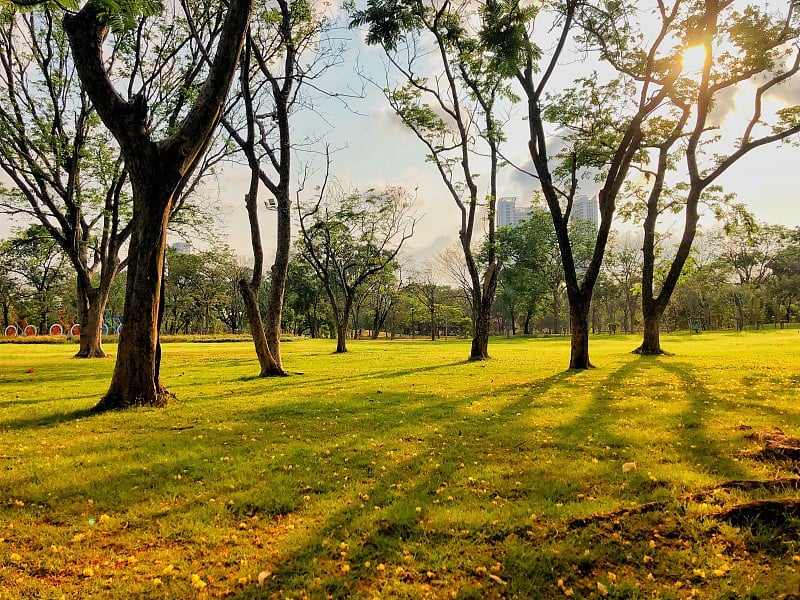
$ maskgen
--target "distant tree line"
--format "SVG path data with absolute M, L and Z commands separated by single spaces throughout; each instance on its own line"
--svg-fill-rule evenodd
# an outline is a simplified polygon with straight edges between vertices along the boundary
M 691 329 L 745 329 L 800 321 L 800 229 L 755 222 L 750 218 L 699 234 L 661 323 L 662 330 Z M 494 313 L 509 333 L 564 332 L 569 330 L 563 275 L 558 263 L 558 252 L 545 214 L 534 212 L 530 218 L 515 226 L 499 229 L 500 251 L 504 261 Z M 631 234 L 612 236 L 591 305 L 590 324 L 593 333 L 633 333 L 642 331 L 642 274 L 644 266 L 641 239 Z M 656 281 L 664 277 L 669 263 L 656 261 Z M 668 254 L 671 240 L 663 239 L 656 256 Z M 579 243 L 573 248 L 577 255 L 588 250 L 588 243 L 582 249 Z M 573 240 L 589 238 L 574 232 Z
M 800 322 L 800 230 L 750 220 L 700 234 L 662 321 L 663 330 L 714 329 L 750 329 Z M 469 337 L 472 333 L 469 280 L 447 272 L 443 265 L 452 263 L 452 252 L 448 252 L 420 270 L 405 266 L 397 256 L 380 265 L 353 290 L 345 327 L 347 338 L 418 338 Z M 492 335 L 566 334 L 570 328 L 568 308 L 556 241 L 546 213 L 538 212 L 514 226 L 498 228 L 498 255 L 502 264 L 491 320 Z M 243 334 L 250 325 L 237 284 L 252 266 L 226 246 L 185 254 L 169 248 L 166 254 L 163 334 Z M 65 315 L 77 317 L 74 275 L 66 256 L 41 227 L 34 225 L 1 242 L 0 306 L 3 328 L 25 317 L 42 332 Z M 613 235 L 591 308 L 591 330 L 596 334 L 641 332 L 643 326 L 641 299 L 642 256 L 641 240 L 629 233 Z M 334 286 L 329 294 L 305 252 L 303 238 L 297 240 L 289 265 L 281 330 L 295 336 L 335 338 L 344 320 L 332 308 L 330 297 L 342 293 Z M 112 314 L 121 315 L 125 283 L 120 275 L 111 286 L 107 307 Z M 572 238 L 586 240 L 583 252 L 588 254 L 592 223 L 578 226 Z M 257 296 L 261 312 L 268 310 L 269 277 Z M 580 227 L 587 228 L 581 239 Z

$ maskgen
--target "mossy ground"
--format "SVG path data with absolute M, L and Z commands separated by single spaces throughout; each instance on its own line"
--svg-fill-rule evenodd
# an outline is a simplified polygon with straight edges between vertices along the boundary
M 91 415 L 89 411 L 108 385 L 114 360 L 75 360 L 73 345 L 0 345 L 0 598 L 188 598 L 192 597 L 433 598 L 779 598 L 800 592 L 800 524 L 796 519 L 734 527 L 713 518 L 722 507 L 760 498 L 789 497 L 797 492 L 715 491 L 698 501 L 686 496 L 731 479 L 768 479 L 797 476 L 798 464 L 759 461 L 741 452 L 759 447 L 745 434 L 774 427 L 800 436 L 800 337 L 796 331 L 665 335 L 664 346 L 672 356 L 642 357 L 630 353 L 640 340 L 628 335 L 592 339 L 592 371 L 565 371 L 569 353 L 567 339 L 492 339 L 489 362 L 468 362 L 469 341 L 350 341 L 347 355 L 334 355 L 330 340 L 294 340 L 282 349 L 289 378 L 261 379 L 250 343 L 165 343 L 161 380 L 178 399 L 164 408 Z M 569 528 L 573 520 L 656 501 L 664 507 Z M 622 464 L 636 462 L 636 471 L 623 472 Z

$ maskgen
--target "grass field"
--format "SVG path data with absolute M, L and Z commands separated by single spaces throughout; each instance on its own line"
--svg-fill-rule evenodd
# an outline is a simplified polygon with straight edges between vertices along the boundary
M 162 380 L 178 398 L 167 407 L 98 415 L 87 413 L 107 387 L 114 360 L 74 361 L 72 345 L 0 345 L 0 598 L 327 598 L 800 598 L 800 521 L 796 515 L 725 521 L 719 511 L 757 500 L 796 498 L 797 489 L 714 487 L 731 480 L 788 480 L 798 475 L 798 462 L 754 456 L 763 444 L 747 435 L 776 428 L 800 437 L 800 335 L 795 331 L 666 335 L 663 343 L 674 355 L 655 358 L 629 354 L 640 340 L 632 336 L 596 337 L 592 343 L 593 371 L 565 372 L 569 351 L 567 339 L 496 339 L 490 343 L 491 361 L 467 363 L 469 341 L 351 341 L 348 355 L 332 355 L 332 341 L 298 340 L 284 344 L 284 361 L 292 377 L 260 380 L 249 343 L 165 343 Z

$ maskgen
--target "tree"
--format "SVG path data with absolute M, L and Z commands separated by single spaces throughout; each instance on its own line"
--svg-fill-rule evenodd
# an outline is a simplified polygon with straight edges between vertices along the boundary
M 166 258 L 166 267 L 164 297 L 164 330 L 168 333 L 196 333 L 207 334 L 216 332 L 216 323 L 228 317 L 231 304 L 231 297 L 237 297 L 236 289 L 230 286 L 229 275 L 233 258 L 230 250 L 224 247 L 191 254 L 180 253 L 168 247 Z
M 10 257 L 7 256 L 5 252 L 0 252 L 0 310 L 2 313 L 2 324 L 3 332 L 11 323 L 11 313 L 14 306 L 19 300 L 18 287 L 9 268 L 11 263 Z
M 118 148 L 103 129 L 86 95 L 79 85 L 64 32 L 51 11 L 24 12 L 11 9 L 2 13 L 0 31 L 0 126 L 0 166 L 13 183 L 12 187 L 0 186 L 0 210 L 10 215 L 31 217 L 42 225 L 40 233 L 49 234 L 67 256 L 77 274 L 78 320 L 81 324 L 80 345 L 76 357 L 106 357 L 101 341 L 104 310 L 112 280 L 125 263 L 119 254 L 130 233 L 127 223 L 130 211 L 129 196 L 125 187 L 126 175 Z
M 322 194 L 313 206 L 297 206 L 302 237 L 300 248 L 301 254 L 322 282 L 328 297 L 336 325 L 337 337 L 337 353 L 347 352 L 346 339 L 351 312 L 356 292 L 372 278 L 386 269 L 395 260 L 405 241 L 412 237 L 415 221 L 410 213 L 411 197 L 402 188 L 389 188 L 383 191 L 369 190 L 365 192 L 339 190 L 326 196 Z
M 168 393 L 159 380 L 160 358 L 159 329 L 163 308 L 160 301 L 168 219 L 182 190 L 187 186 L 194 170 L 210 143 L 238 63 L 252 8 L 252 0 L 231 0 L 224 21 L 220 27 L 213 59 L 205 73 L 198 71 L 187 82 L 186 91 L 194 100 L 170 107 L 183 119 L 156 141 L 150 125 L 150 110 L 145 96 L 135 92 L 135 78 L 130 81 L 127 101 L 118 91 L 104 67 L 105 41 L 109 33 L 108 13 L 95 0 L 90 0 L 77 13 L 64 15 L 64 24 L 73 52 L 73 59 L 82 84 L 97 113 L 114 136 L 123 154 L 131 183 L 133 207 L 129 248 L 125 305 L 117 359 L 109 390 L 95 407 L 97 411 L 143 405 L 159 406 L 166 403 Z M 198 84 L 200 74 L 205 74 L 205 81 Z M 207 47 L 194 51 L 205 52 Z
M 69 304 L 70 299 L 67 289 L 71 282 L 68 276 L 67 258 L 58 245 L 41 225 L 32 225 L 25 230 L 17 232 L 14 238 L 0 242 L 0 253 L 4 258 L 5 268 L 16 280 L 16 311 L 18 315 L 27 317 L 40 333 L 47 333 L 49 325 L 54 319 L 60 309 Z
M 376 278 L 371 287 L 370 294 L 372 316 L 371 325 L 371 335 L 372 339 L 377 339 L 381 330 L 385 329 L 387 318 L 393 313 L 400 299 L 400 291 L 403 285 L 402 278 L 396 273 L 392 272 Z
M 668 112 L 651 121 L 644 140 L 652 155 L 643 168 L 651 182 L 644 201 L 642 222 L 644 231 L 642 284 L 643 342 L 634 352 L 652 355 L 661 354 L 660 321 L 687 261 L 697 230 L 701 203 L 705 201 L 720 206 L 721 189 L 714 183 L 743 157 L 759 147 L 784 140 L 800 131 L 800 107 L 788 107 L 768 116 L 763 109 L 765 96 L 773 89 L 793 79 L 800 70 L 800 51 L 790 49 L 800 34 L 796 4 L 788 2 L 760 8 L 752 4 L 742 8 L 730 1 L 717 2 L 675 2 L 670 12 L 662 11 L 662 32 L 677 42 L 665 57 L 672 64 L 681 66 L 681 76 L 668 88 L 670 103 Z M 733 89 L 744 94 L 746 81 L 752 83 L 752 112 L 737 136 L 724 136 L 721 132 L 713 108 Z M 662 212 L 680 210 L 684 213 L 683 231 L 659 288 L 655 279 L 657 250 L 656 225 Z M 702 64 L 694 73 L 684 64 L 687 52 L 693 47 L 702 54 Z M 622 60 L 614 63 L 619 72 L 631 76 L 640 76 L 635 62 Z M 677 185 L 668 186 L 668 177 L 679 165 L 679 156 L 685 157 L 685 167 Z
M 427 2 L 420 0 L 375 0 L 369 2 L 367 9 L 353 12 L 352 26 L 367 25 L 367 43 L 381 45 L 404 83 L 384 90 L 389 104 L 402 121 L 426 147 L 428 160 L 435 165 L 448 192 L 461 215 L 459 238 L 469 274 L 473 325 L 473 338 L 469 359 L 475 360 L 487 359 L 491 310 L 497 284 L 499 269 L 495 252 L 495 209 L 497 194 L 497 177 L 500 166 L 499 144 L 503 141 L 502 123 L 498 116 L 498 103 L 513 96 L 504 83 L 502 64 L 485 54 L 482 39 L 493 26 L 486 21 L 493 17 L 482 6 L 476 13 L 467 3 Z M 488 236 L 485 269 L 481 272 L 473 248 L 480 196 L 478 183 L 480 155 L 486 156 L 484 167 L 489 177 L 485 196 Z M 430 78 L 418 74 L 434 58 L 438 61 Z
M 522 8 L 521 3 L 490 0 L 486 5 L 494 26 L 486 38 L 488 50 L 495 53 L 516 79 L 523 92 L 529 136 L 528 147 L 535 175 L 551 215 L 559 247 L 569 305 L 571 339 L 570 368 L 584 369 L 592 366 L 589 355 L 589 317 L 593 292 L 603 263 L 619 192 L 641 150 L 645 122 L 667 99 L 678 78 L 680 67 L 660 59 L 664 46 L 669 45 L 666 26 L 656 27 L 654 35 L 640 37 L 630 28 L 640 7 L 624 2 L 595 5 L 578 0 L 555 3 L 536 3 Z M 599 222 L 590 259 L 583 265 L 576 260 L 570 228 L 573 204 L 583 178 L 599 181 Z M 635 75 L 609 79 L 596 72 L 576 80 L 573 86 L 559 91 L 552 90 L 558 69 L 571 68 L 563 59 L 566 47 L 575 42 L 585 52 L 595 54 L 613 66 L 623 60 L 637 67 Z M 660 3 L 660 17 L 666 16 L 664 5 Z M 552 151 L 554 139 L 558 142 L 556 150 Z
M 524 333 L 530 333 L 530 321 L 547 294 L 551 295 L 554 313 L 554 326 L 558 328 L 558 297 L 563 278 L 554 231 L 548 214 L 541 210 L 533 210 L 527 218 L 514 225 L 499 228 L 497 233 L 499 262 L 503 265 L 500 275 L 501 285 L 510 302 L 525 316 L 523 327 Z
M 406 288 L 410 295 L 415 298 L 419 306 L 426 311 L 429 321 L 430 336 L 432 341 L 436 339 L 439 329 L 438 317 L 440 304 L 444 301 L 450 290 L 438 282 L 436 272 L 432 265 L 428 265 L 421 273 L 415 276 Z
M 793 316 L 796 312 L 793 308 L 800 298 L 800 226 L 788 233 L 785 245 L 770 262 L 772 276 L 769 283 L 771 294 L 782 308 L 781 318 L 787 322 L 791 321 Z
M 288 285 L 286 295 L 286 309 L 294 316 L 293 331 L 297 336 L 307 332 L 313 338 L 318 338 L 321 334 L 322 325 L 329 321 L 325 297 L 326 293 L 322 282 L 308 262 L 302 258 L 302 254 L 298 254 L 290 258 L 289 264 Z
M 641 250 L 635 247 L 636 241 L 631 237 L 614 240 L 606 262 L 606 271 L 622 296 L 623 301 L 622 305 L 623 317 L 622 327 L 625 333 L 630 334 L 634 332 L 636 323 L 636 316 L 639 311 L 638 305 L 641 294 L 641 275 L 643 262 Z
M 280 352 L 281 324 L 291 244 L 291 224 L 292 170 L 294 147 L 292 137 L 292 119 L 303 106 L 308 83 L 320 77 L 335 60 L 340 51 L 335 45 L 320 44 L 319 39 L 330 25 L 313 4 L 304 0 L 293 2 L 277 0 L 276 7 L 266 3 L 250 27 L 231 104 L 223 120 L 224 127 L 244 155 L 251 172 L 250 186 L 245 199 L 248 215 L 254 260 L 251 277 L 239 281 L 239 290 L 243 296 L 262 376 L 285 375 Z M 261 184 L 269 191 L 269 199 L 264 203 L 277 214 L 277 239 L 275 259 L 271 269 L 267 310 L 263 322 L 257 300 L 263 280 L 264 254 L 261 238 L 258 195 Z

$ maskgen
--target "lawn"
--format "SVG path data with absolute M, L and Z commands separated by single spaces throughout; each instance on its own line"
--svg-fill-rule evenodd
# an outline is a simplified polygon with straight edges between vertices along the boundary
M 798 462 L 763 452 L 763 431 L 800 437 L 800 336 L 797 331 L 665 335 L 670 356 L 642 357 L 629 353 L 640 341 L 632 336 L 596 337 L 592 342 L 593 371 L 568 372 L 568 339 L 492 339 L 489 362 L 466 363 L 470 341 L 350 341 L 347 355 L 334 355 L 331 340 L 297 340 L 284 344 L 284 360 L 291 377 L 261 380 L 249 343 L 170 343 L 163 346 L 162 382 L 178 397 L 165 408 L 92 415 L 88 411 L 107 388 L 114 360 L 75 360 L 73 344 L 0 344 L 0 598 L 328 598 L 800 598 L 800 525 L 796 503 L 767 516 L 722 512 L 758 500 L 797 498 Z M 740 480 L 783 481 L 782 485 L 722 484 Z

